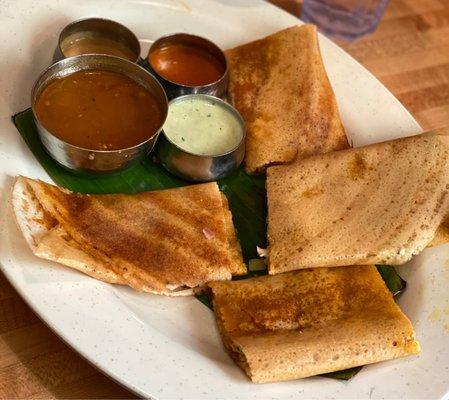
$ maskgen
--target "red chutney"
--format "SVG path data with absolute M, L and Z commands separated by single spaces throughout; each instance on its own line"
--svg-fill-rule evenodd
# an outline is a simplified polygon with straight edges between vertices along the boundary
M 172 44 L 155 50 L 149 54 L 149 63 L 156 72 L 164 78 L 175 83 L 188 86 L 201 86 L 213 83 L 220 79 L 223 75 L 225 71 L 224 66 L 212 55 L 206 51 L 196 47 L 182 44 Z

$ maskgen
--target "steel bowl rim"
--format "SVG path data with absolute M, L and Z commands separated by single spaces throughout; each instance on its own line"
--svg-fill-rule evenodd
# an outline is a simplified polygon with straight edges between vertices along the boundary
M 125 25 L 121 23 L 111 19 L 99 17 L 84 17 L 86 18 L 81 18 L 73 21 L 66 25 L 61 31 L 58 37 L 58 43 L 57 45 L 58 49 L 64 58 L 72 58 L 70 57 L 66 57 L 61 47 L 61 39 L 64 33 L 71 27 L 81 22 L 90 20 L 94 20 L 111 23 L 119 26 L 129 32 L 129 33 L 136 42 L 138 46 L 138 53 L 136 59 L 133 61 L 120 57 L 117 57 L 136 63 L 139 61 L 141 52 L 142 51 L 139 39 L 133 31 Z M 92 54 L 101 55 L 105 55 L 98 53 L 87 53 L 79 55 L 88 55 Z M 71 57 L 76 57 L 75 55 Z
M 197 35 L 185 32 L 176 32 L 174 33 L 167 34 L 160 37 L 152 43 L 148 51 L 148 54 L 146 58 L 151 68 L 158 77 L 173 85 L 179 86 L 179 87 L 187 89 L 200 88 L 208 89 L 208 88 L 218 84 L 227 79 L 229 72 L 229 68 L 227 58 L 224 52 L 217 44 L 210 40 L 202 36 Z M 169 38 L 178 35 L 186 35 L 198 38 L 207 42 L 211 44 L 219 50 L 223 56 L 225 63 L 225 69 L 221 77 L 215 81 L 204 85 L 186 85 L 172 81 L 159 74 L 151 64 L 149 57 L 151 53 L 153 46 L 158 42 Z
M 67 145 L 75 149 L 91 153 L 108 154 L 121 153 L 133 150 L 143 146 L 160 134 L 167 119 L 169 104 L 165 90 L 155 76 L 146 69 L 135 63 L 120 57 L 93 53 L 91 54 L 83 54 L 65 58 L 54 63 L 43 70 L 34 83 L 31 92 L 31 108 L 34 120 L 38 123 L 52 136 Z M 39 119 L 35 111 L 35 93 L 42 83 L 39 82 L 46 73 L 59 64 L 67 63 L 72 60 L 78 58 L 92 58 L 90 57 L 115 59 L 121 62 L 128 63 L 143 71 L 152 78 L 162 91 L 166 106 L 166 111 L 160 127 L 146 140 L 130 147 L 113 150 L 100 150 L 90 149 L 74 145 L 60 138 L 47 129 L 43 123 Z M 134 80 L 133 78 L 124 73 L 123 74 Z M 53 78 L 49 81 L 52 81 L 58 78 Z
M 235 153 L 245 141 L 246 137 L 246 126 L 243 118 L 239 111 L 229 103 L 218 97 L 207 94 L 193 93 L 180 96 L 173 99 L 168 102 L 168 111 L 169 113 L 170 106 L 174 103 L 180 102 L 188 98 L 195 97 L 199 98 L 203 98 L 211 100 L 218 102 L 222 106 L 229 110 L 238 121 L 241 128 L 242 133 L 242 137 L 238 144 L 230 150 L 226 152 L 212 155 L 208 154 L 197 154 L 184 149 L 173 142 L 168 136 L 165 132 L 163 128 L 161 132 L 165 138 L 168 142 L 179 150 L 187 154 L 198 157 L 205 158 L 217 158 L 229 155 Z

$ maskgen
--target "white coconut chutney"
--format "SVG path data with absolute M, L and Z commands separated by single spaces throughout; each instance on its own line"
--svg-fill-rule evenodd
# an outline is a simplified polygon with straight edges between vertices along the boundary
M 170 141 L 182 149 L 188 152 L 199 155 L 220 155 L 231 151 L 237 147 L 241 141 L 243 136 L 243 128 L 239 120 L 233 112 L 224 106 L 221 102 L 199 96 L 190 96 L 184 100 L 176 101 L 170 104 L 167 119 L 163 128 L 165 134 Z

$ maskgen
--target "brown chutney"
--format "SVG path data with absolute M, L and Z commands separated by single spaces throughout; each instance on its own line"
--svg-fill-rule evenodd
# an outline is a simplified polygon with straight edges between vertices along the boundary
M 91 150 L 118 150 L 135 146 L 149 139 L 161 126 L 163 122 L 163 113 L 152 93 L 126 75 L 114 72 L 101 70 L 88 70 L 74 73 L 65 77 L 57 79 L 44 88 L 38 97 L 35 106 L 35 112 L 38 119 L 45 128 L 56 137 L 72 145 Z

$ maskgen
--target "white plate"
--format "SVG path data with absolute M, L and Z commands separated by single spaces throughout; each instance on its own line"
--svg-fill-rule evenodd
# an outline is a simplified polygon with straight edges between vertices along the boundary
M 10 119 L 11 115 L 29 106 L 30 89 L 39 72 L 50 63 L 58 32 L 68 22 L 85 16 L 102 16 L 117 20 L 127 25 L 142 39 L 144 53 L 155 38 L 169 32 L 186 31 L 209 37 L 224 48 L 240 44 L 298 23 L 297 19 L 264 2 L 257 0 L 202 0 L 166 1 L 158 0 L 124 1 L 117 0 L 17 1 L 2 1 L 0 15 L 0 90 L 3 95 L 0 100 L 0 203 L 2 211 L 0 221 L 0 261 L 2 269 L 15 288 L 48 325 L 85 357 L 112 377 L 143 396 L 158 398 L 224 399 L 357 398 L 443 398 L 449 387 L 449 246 L 425 251 L 409 265 L 400 268 L 400 272 L 408 281 L 409 287 L 400 300 L 402 308 L 412 320 L 422 347 L 422 355 L 366 367 L 348 383 L 318 377 L 284 383 L 260 385 L 252 384 L 223 351 L 212 313 L 194 298 L 175 299 L 142 294 L 98 282 L 72 270 L 34 258 L 14 223 L 8 199 L 12 177 L 18 174 L 49 180 L 20 138 Z M 417 133 L 421 128 L 394 97 L 360 65 L 328 40 L 321 38 L 322 52 L 329 75 L 338 98 L 343 121 L 355 145 L 359 145 Z

